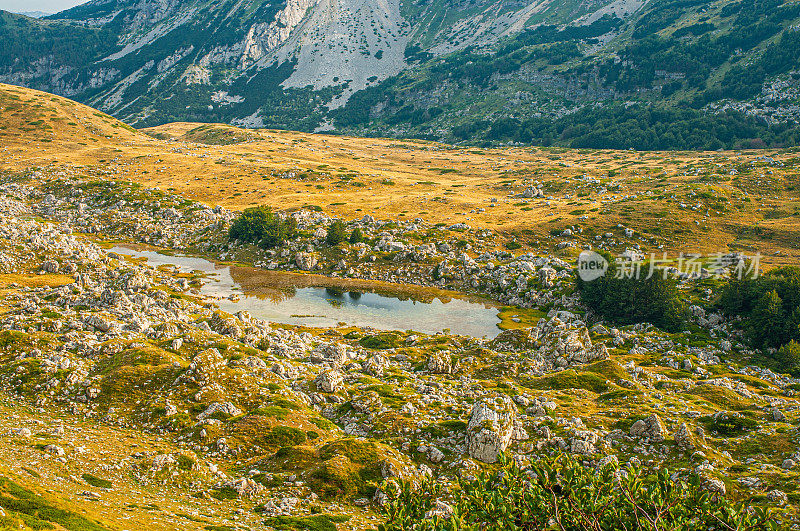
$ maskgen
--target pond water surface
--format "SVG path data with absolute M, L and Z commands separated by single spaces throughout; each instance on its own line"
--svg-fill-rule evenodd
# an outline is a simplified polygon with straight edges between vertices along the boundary
M 151 266 L 174 266 L 182 272 L 202 272 L 205 276 L 200 292 L 204 296 L 213 298 L 222 310 L 231 313 L 245 310 L 255 317 L 272 322 L 319 327 L 337 326 L 343 323 L 352 326 L 367 326 L 382 330 L 411 330 L 430 334 L 449 329 L 451 333 L 479 337 L 495 337 L 499 332 L 498 308 L 490 304 L 459 298 L 448 292 L 412 286 L 406 287 L 366 281 L 351 281 L 320 276 L 268 271 L 246 267 L 222 265 L 201 258 L 179 255 L 169 255 L 138 247 L 115 246 L 110 251 L 144 260 Z

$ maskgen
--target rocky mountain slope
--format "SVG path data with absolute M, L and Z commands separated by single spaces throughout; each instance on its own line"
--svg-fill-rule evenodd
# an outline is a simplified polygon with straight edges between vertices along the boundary
M 122 235 L 109 215 L 108 203 L 130 205 L 117 213 L 119 221 L 135 220 L 155 230 L 140 228 L 136 237 L 155 240 L 168 231 L 178 248 L 230 218 L 228 213 L 185 202 L 180 196 L 139 193 L 125 185 L 103 184 L 104 200 L 98 201 L 94 183 L 69 175 L 32 174 L 23 181 L 2 185 L 2 240 L 18 244 L 3 247 L 2 377 L 4 443 L 0 455 L 4 473 L 26 497 L 46 487 L 59 506 L 97 522 L 90 529 L 121 529 L 129 519 L 146 528 L 194 529 L 206 526 L 235 526 L 242 529 L 303 528 L 312 523 L 350 529 L 371 528 L 385 500 L 384 482 L 441 473 L 440 482 L 489 470 L 504 450 L 523 463 L 545 452 L 573 453 L 591 467 L 612 462 L 666 466 L 685 476 L 699 475 L 708 491 L 772 507 L 783 523 L 795 516 L 797 441 L 793 432 L 796 380 L 745 363 L 747 349 L 735 338 L 735 331 L 717 315 L 703 314 L 704 327 L 689 337 L 675 337 L 646 325 L 618 329 L 599 324 L 589 327 L 579 314 L 554 308 L 531 329 L 506 332 L 491 341 L 455 336 L 381 332 L 348 327 L 329 329 L 296 328 L 220 312 L 195 289 L 204 279 L 164 268 L 153 269 L 105 250 L 91 240 L 106 234 Z M 24 506 L 4 499 L 4 524 L 34 526 L 63 521 L 62 513 L 42 510 L 45 498 Z M 509 259 L 536 273 L 539 263 L 524 256 Z M 177 212 L 177 222 L 164 223 L 163 208 Z M 563 282 L 546 289 L 563 296 Z M 74 235 L 88 230 L 97 231 L 91 239 Z
M 4 12 L 0 18 L 0 41 L 7 52 L 0 61 L 0 80 L 73 97 L 135 125 L 156 125 L 171 121 L 225 122 L 239 125 L 311 131 L 317 129 L 474 142 L 554 143 L 577 146 L 649 149 L 707 148 L 797 143 L 797 25 L 800 15 L 796 2 L 760 0 L 749 9 L 739 0 L 516 0 L 508 3 L 488 0 L 188 0 L 94 0 L 41 21 Z M 600 122 L 605 130 L 587 129 L 585 124 Z
M 709 276 L 682 278 L 680 291 L 692 310 L 681 330 L 672 334 L 644 322 L 624 327 L 598 321 L 578 300 L 573 263 L 576 246 L 633 251 L 653 245 L 636 220 L 587 239 L 577 213 L 574 229 L 557 228 L 557 239 L 508 246 L 499 231 L 477 219 L 446 223 L 447 209 L 415 212 L 415 219 L 362 212 L 365 201 L 351 200 L 335 216 L 320 207 L 289 205 L 279 213 L 297 221 L 297 234 L 271 250 L 228 239 L 227 230 L 237 213 L 222 206 L 221 190 L 249 174 L 223 161 L 254 159 L 269 153 L 290 157 L 295 170 L 262 177 L 276 161 L 265 161 L 256 188 L 277 201 L 284 185 L 293 197 L 306 183 L 336 189 L 332 175 L 300 179 L 300 159 L 322 172 L 310 149 L 338 149 L 313 145 L 295 155 L 293 135 L 274 133 L 277 142 L 264 150 L 253 138 L 263 133 L 186 125 L 188 139 L 157 140 L 130 129 L 108 116 L 60 98 L 13 87 L 2 87 L 0 198 L 0 526 L 13 528 L 118 529 L 372 529 L 378 524 L 392 483 L 432 476 L 444 486 L 494 470 L 503 451 L 524 467 L 545 455 L 570 454 L 590 471 L 611 465 L 625 470 L 667 468 L 674 480 L 694 478 L 709 493 L 773 511 L 771 518 L 785 529 L 798 524 L 798 381 L 748 344 L 739 323 L 718 313 Z M 198 289 L 210 279 L 197 272 L 148 265 L 109 249 L 110 242 L 149 245 L 165 254 L 190 253 L 258 268 L 323 274 L 338 282 L 390 281 L 471 291 L 507 304 L 504 331 L 494 339 L 346 326 L 315 328 L 262 321 L 245 312 L 225 313 Z M 621 161 L 618 189 L 594 198 L 607 209 L 637 200 L 623 188 L 629 180 L 649 188 L 694 192 L 694 202 L 679 212 L 684 225 L 704 218 L 699 201 L 722 201 L 699 187 L 735 169 L 741 179 L 726 185 L 753 194 L 796 194 L 796 156 L 791 153 L 755 153 L 712 175 L 700 164 L 648 180 L 671 167 L 672 153 L 642 165 L 638 154 L 607 152 L 609 160 Z M 525 220 L 564 206 L 578 211 L 578 192 L 550 187 L 573 180 L 570 175 L 523 187 L 507 171 L 508 185 L 487 210 L 524 205 L 514 216 Z M 451 153 L 436 143 L 379 144 L 379 163 L 392 168 L 400 159 L 389 149 L 420 153 L 427 161 Z M 223 168 L 221 175 L 205 169 L 204 178 L 226 176 L 201 203 L 176 178 L 192 178 L 196 161 Z M 369 152 L 357 139 L 324 139 L 350 142 L 351 178 L 338 180 L 354 188 L 378 187 L 381 181 L 356 172 Z M 370 242 L 326 244 L 327 228 L 338 218 Z M 546 173 L 557 173 L 570 155 L 586 160 L 590 153 L 546 150 L 558 159 L 527 163 Z M 528 152 L 499 150 L 492 164 L 511 159 L 518 169 Z M 152 174 L 169 176 L 160 188 L 139 185 Z M 457 172 L 451 183 L 460 197 L 474 193 L 454 185 L 471 183 Z M 606 166 L 596 169 L 597 186 L 611 186 Z M 717 213 L 733 223 L 740 214 L 732 208 Z M 415 181 L 404 190 L 428 186 Z

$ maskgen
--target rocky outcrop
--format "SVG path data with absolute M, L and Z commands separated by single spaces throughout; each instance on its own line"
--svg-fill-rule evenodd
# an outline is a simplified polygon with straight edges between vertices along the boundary
M 349 360 L 346 347 L 340 343 L 322 343 L 316 347 L 311 354 L 310 359 L 311 363 L 326 363 L 335 366 L 342 366 Z
M 222 418 L 234 417 L 242 414 L 241 410 L 233 404 L 229 402 L 224 402 L 222 403 L 214 403 L 208 406 L 208 408 L 198 415 L 198 420 L 202 421 L 203 420 L 214 417 L 215 415 L 224 417 Z
M 426 366 L 429 372 L 437 374 L 449 374 L 453 372 L 453 365 L 450 353 L 446 351 L 438 351 L 433 353 L 432 353 L 428 359 Z
M 653 414 L 646 418 L 637 421 L 630 427 L 630 436 L 637 438 L 646 439 L 654 443 L 664 442 L 667 432 L 667 431 L 663 423 L 657 414 Z
M 689 451 L 693 451 L 698 448 L 694 437 L 690 431 L 686 423 L 682 423 L 674 435 L 675 441 L 679 448 Z
M 507 397 L 503 396 L 490 399 L 483 399 L 472 409 L 467 427 L 465 442 L 469 456 L 487 463 L 496 462 L 500 454 L 505 451 L 511 441 L 514 430 L 514 423 L 516 419 L 516 409 L 512 401 Z
M 295 261 L 298 268 L 304 271 L 311 271 L 317 266 L 318 262 L 317 256 L 312 253 L 305 252 L 301 252 L 296 255 Z
M 315 380 L 317 388 L 322 391 L 328 393 L 335 393 L 341 386 L 343 382 L 343 375 L 340 370 L 331 369 L 322 372 Z

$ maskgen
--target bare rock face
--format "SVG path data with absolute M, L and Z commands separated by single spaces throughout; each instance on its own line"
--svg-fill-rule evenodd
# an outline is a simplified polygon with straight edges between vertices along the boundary
M 150 284 L 146 277 L 141 273 L 137 271 L 130 274 L 123 280 L 123 287 L 128 290 L 134 292 L 150 289 Z
M 572 355 L 570 361 L 574 363 L 586 364 L 609 359 L 609 354 L 607 348 L 603 343 L 589 347 L 588 349 L 580 350 Z
M 237 480 L 232 480 L 225 483 L 221 486 L 230 488 L 236 491 L 239 497 L 249 497 L 260 493 L 264 488 L 261 484 L 249 478 L 241 478 Z
M 48 453 L 54 456 L 59 457 L 63 457 L 65 454 L 65 450 L 61 447 L 53 444 L 49 444 L 44 446 L 43 450 Z
M 537 275 L 542 285 L 549 288 L 554 286 L 557 279 L 557 271 L 551 267 L 543 267 L 538 271 Z
M 600 439 L 597 434 L 590 430 L 575 429 L 573 432 L 573 436 L 570 441 L 570 453 L 589 456 L 597 452 L 596 445 Z
M 609 355 L 607 349 L 603 344 L 593 345 L 589 332 L 582 321 L 568 320 L 568 316 L 555 316 L 549 321 L 541 320 L 539 327 L 540 331 L 539 336 L 542 342 L 542 349 L 548 356 L 557 361 L 556 365 L 570 365 L 591 363 L 597 361 L 608 359 Z
M 703 484 L 703 488 L 709 492 L 713 494 L 719 494 L 723 495 L 726 494 L 726 489 L 725 484 L 721 480 L 713 479 L 706 479 Z
M 208 323 L 211 329 L 221 335 L 225 335 L 234 339 L 239 339 L 243 337 L 244 333 L 234 317 L 226 317 L 220 312 L 215 312 Z
M 772 490 L 767 493 L 768 499 L 774 503 L 781 505 L 785 505 L 788 501 L 788 497 L 786 493 L 782 491 L 778 490 Z
M 30 438 L 32 435 L 32 431 L 27 428 L 22 427 L 24 428 L 12 428 L 12 434 L 22 438 Z
M 496 462 L 500 453 L 506 449 L 511 441 L 514 430 L 516 415 L 516 410 L 513 403 L 508 397 L 503 396 L 492 399 L 484 399 L 474 406 L 468 423 L 465 441 L 468 453 L 471 457 L 487 463 Z
M 319 390 L 328 393 L 334 393 L 340 388 L 343 382 L 343 376 L 340 370 L 332 369 L 331 370 L 327 370 L 318 375 L 315 382 Z
M 41 271 L 48 273 L 52 273 L 54 274 L 59 272 L 59 263 L 54 260 L 49 260 L 42 263 Z
M 388 361 L 385 356 L 378 354 L 371 357 L 362 363 L 363 370 L 367 373 L 377 377 L 382 377 L 386 368 L 388 367 Z
M 646 418 L 638 421 L 633 424 L 630 429 L 630 435 L 633 437 L 648 439 L 652 442 L 663 442 L 667 433 L 666 429 L 658 415 L 654 414 Z
M 95 314 L 93 314 L 84 318 L 84 322 L 89 325 L 102 332 L 105 333 L 110 331 L 114 325 L 114 323 L 107 319 Z
M 151 470 L 162 470 L 168 468 L 176 463 L 175 458 L 170 454 L 155 455 L 150 466 Z

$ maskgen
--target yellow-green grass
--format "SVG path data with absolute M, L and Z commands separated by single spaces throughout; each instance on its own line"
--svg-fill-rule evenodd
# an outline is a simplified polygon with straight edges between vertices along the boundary
M 380 218 L 412 220 L 417 217 L 446 225 L 461 222 L 500 233 L 490 244 L 501 248 L 513 239 L 525 249 L 557 243 L 556 234 L 570 226 L 586 229 L 579 239 L 592 242 L 595 235 L 610 232 L 621 237 L 620 223 L 647 238 L 638 241 L 651 250 L 662 243 L 665 251 L 711 253 L 735 250 L 763 253 L 765 266 L 800 263 L 800 210 L 800 175 L 795 154 L 788 150 L 733 152 L 643 152 L 522 147 L 475 150 L 426 142 L 360 138 L 266 130 L 238 131 L 228 126 L 215 126 L 198 137 L 198 124 L 174 123 L 136 133 L 108 116 L 73 102 L 29 89 L 0 85 L 0 103 L 9 109 L 0 138 L 7 151 L 0 169 L 17 174 L 33 167 L 72 171 L 88 177 L 102 178 L 113 170 L 115 180 L 122 179 L 179 193 L 191 199 L 235 209 L 266 203 L 282 210 L 314 205 L 333 215 L 351 219 L 370 213 Z M 550 201 L 508 198 L 536 182 L 541 184 Z M 201 144 L 208 134 L 248 138 L 247 142 L 224 145 Z M 759 158 L 769 155 L 784 166 L 768 166 Z M 595 187 L 577 178 L 582 176 L 599 181 Z M 499 201 L 491 208 L 492 197 Z

